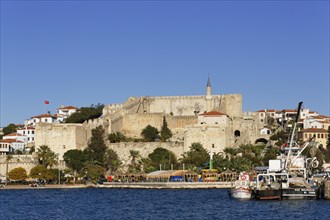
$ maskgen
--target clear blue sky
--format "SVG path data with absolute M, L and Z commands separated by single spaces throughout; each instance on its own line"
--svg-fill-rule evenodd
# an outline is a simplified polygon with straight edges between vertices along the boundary
M 208 75 L 210 76 L 213 94 L 239 93 L 243 95 L 243 111 L 256 111 L 262 109 L 295 109 L 299 101 L 304 101 L 304 107 L 329 116 L 329 1 L 123 1 L 5 1 L 1 0 L 1 115 L 0 127 L 13 123 L 21 123 L 32 116 L 44 113 L 49 110 L 54 113 L 61 104 L 81 107 L 99 103 L 106 104 L 121 103 L 131 96 L 160 96 L 205 95 Z M 43 105 L 44 100 L 50 100 L 50 105 Z

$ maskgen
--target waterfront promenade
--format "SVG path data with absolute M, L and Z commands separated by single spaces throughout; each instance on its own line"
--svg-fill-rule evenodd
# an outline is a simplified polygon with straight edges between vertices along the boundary
M 130 188 L 149 189 L 206 189 L 215 188 L 224 189 L 229 188 L 233 185 L 232 184 L 231 182 L 105 182 L 105 183 L 97 185 L 96 187 L 103 188 Z
M 144 189 L 209 189 L 216 188 L 223 189 L 230 188 L 232 184 L 231 182 L 105 182 L 102 184 L 64 184 L 58 185 L 52 184 L 43 186 L 33 187 L 29 185 L 9 185 L 5 186 L 0 190 L 8 190 L 29 189 L 63 189 L 86 188 L 90 187 L 95 188 L 111 188 Z

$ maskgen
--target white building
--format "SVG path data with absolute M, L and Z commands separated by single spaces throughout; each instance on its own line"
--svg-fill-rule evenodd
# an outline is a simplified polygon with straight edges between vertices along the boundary
M 29 126 L 27 127 L 25 127 L 17 129 L 17 133 L 27 137 L 27 141 L 28 145 L 30 143 L 34 143 L 35 129 L 33 127 Z
M 227 123 L 228 118 L 226 114 L 216 111 L 211 111 L 209 112 L 208 112 L 198 115 L 198 124 L 201 125 L 221 125 L 225 126 Z
M 4 140 L 0 140 L 0 155 L 5 155 L 9 153 L 9 152 L 13 152 L 17 150 L 24 151 L 25 146 L 24 142 L 16 140 L 17 139 L 2 139 Z
M 21 142 L 26 143 L 28 142 L 27 136 L 24 135 L 19 133 L 13 133 L 3 136 L 4 141 L 6 139 L 14 139 Z
M 25 122 L 25 126 L 35 126 L 36 124 L 41 122 L 46 123 L 55 123 L 56 121 L 56 117 L 50 114 L 43 114 L 35 116 L 34 116 L 30 119 L 26 121 Z
M 268 135 L 272 134 L 271 130 L 269 128 L 265 127 L 261 129 L 260 130 L 260 135 Z
M 65 121 L 65 119 L 66 119 L 74 113 L 76 113 L 78 109 L 74 106 L 64 106 L 62 105 L 58 110 L 56 116 L 58 124 L 59 123 Z

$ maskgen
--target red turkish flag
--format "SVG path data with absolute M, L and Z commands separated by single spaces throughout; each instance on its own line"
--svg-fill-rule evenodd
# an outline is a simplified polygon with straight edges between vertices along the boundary
M 49 101 L 45 100 L 44 103 L 45 104 L 49 104 Z

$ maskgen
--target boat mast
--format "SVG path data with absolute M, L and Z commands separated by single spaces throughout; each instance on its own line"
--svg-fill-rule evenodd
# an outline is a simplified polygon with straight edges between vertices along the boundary
M 299 119 L 301 107 L 303 102 L 299 102 L 298 107 L 297 113 L 294 125 L 291 136 L 289 144 L 289 149 L 285 165 L 285 167 L 283 168 L 287 169 L 288 167 L 288 163 L 290 156 L 293 143 L 293 141 L 295 134 L 296 127 Z

